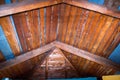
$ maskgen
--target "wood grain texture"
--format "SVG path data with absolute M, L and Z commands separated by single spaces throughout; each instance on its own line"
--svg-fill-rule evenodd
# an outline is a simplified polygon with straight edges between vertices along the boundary
M 0 52 L 0 62 L 6 61 L 5 60 L 5 59 L 1 51 Z
M 76 55 L 82 57 L 91 61 L 95 62 L 104 66 L 110 67 L 114 69 L 119 71 L 119 65 L 118 65 L 107 59 L 96 55 L 94 55 L 86 51 L 84 51 L 74 47 L 61 42 L 56 42 L 58 41 L 54 42 L 54 45 L 59 48 L 66 51 Z
M 11 22 L 10 17 L 2 17 L 4 18 L 0 18 L 0 23 L 2 27 L 2 28 L 4 31 L 5 35 L 12 50 L 15 56 L 21 55 L 20 54 L 20 49 L 17 41 L 13 27 L 12 23 Z
M 51 43 L 47 45 L 37 49 L 31 51 L 19 56 L 14 59 L 12 59 L 8 61 L 4 62 L 0 64 L 1 66 L 0 65 L 0 70 L 2 70 L 10 67 L 25 61 L 39 55 L 48 51 L 54 47 L 54 45 L 51 45 L 54 43 Z
M 58 1 L 54 0 L 53 1 L 43 0 L 37 1 L 31 0 L 25 0 L 25 1 L 13 3 L 14 4 L 1 5 L 0 8 L 0 17 L 3 16 L 4 16 L 8 15 L 22 12 L 31 10 L 43 7 L 57 4 L 61 3 L 61 0 L 56 0 Z M 34 5 L 33 6 L 33 4 L 34 4 Z M 19 8 L 19 9 L 18 10 L 18 8 Z
M 103 14 L 104 14 L 118 18 L 120 18 L 120 13 L 119 15 L 120 12 L 118 11 L 119 12 L 115 12 L 106 8 L 106 7 L 94 4 L 90 3 L 89 2 L 80 0 L 81 1 L 75 0 L 70 1 L 68 0 L 64 0 L 64 4 L 65 3 L 79 7 L 80 7 L 91 10 L 102 13 Z

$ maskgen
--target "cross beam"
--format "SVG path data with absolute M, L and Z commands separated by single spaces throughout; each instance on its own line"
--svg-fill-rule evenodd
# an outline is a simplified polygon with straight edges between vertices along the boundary
M 37 49 L 30 51 L 19 56 L 15 58 L 8 61 L 6 61 L 0 64 L 0 70 L 4 70 L 5 69 L 13 66 L 20 63 L 30 59 L 39 55 L 46 52 L 51 50 L 52 49 L 56 47 L 63 50 L 68 52 L 70 53 L 86 59 L 97 63 L 102 65 L 105 66 L 109 67 L 115 70 L 120 71 L 120 65 L 117 64 L 107 59 L 96 55 L 86 51 L 80 49 L 64 43 L 56 41 L 52 42 L 51 43 Z

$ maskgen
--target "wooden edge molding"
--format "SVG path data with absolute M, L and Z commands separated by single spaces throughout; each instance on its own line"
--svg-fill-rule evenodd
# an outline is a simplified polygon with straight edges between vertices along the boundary
M 30 59 L 39 55 L 46 52 L 52 50 L 50 49 L 55 49 L 56 47 L 63 50 L 78 56 L 94 62 L 104 66 L 106 66 L 118 71 L 120 71 L 120 65 L 117 64 L 105 58 L 95 55 L 91 53 L 77 48 L 67 44 L 61 42 L 55 41 L 51 42 L 51 43 L 39 48 L 25 53 L 13 59 L 6 61 L 2 63 L 0 63 L 0 71 L 13 66 L 20 63 Z
M 0 17 L 1 17 L 14 14 L 27 11 L 35 9 L 44 7 L 53 5 L 63 3 L 69 4 L 75 6 L 84 8 L 90 10 L 94 11 L 107 15 L 118 18 L 120 18 L 120 10 L 119 12 L 115 12 L 106 8 L 106 7 L 98 5 L 91 3 L 88 2 L 83 0 L 84 1 L 69 0 L 37 0 L 39 1 L 31 0 L 27 0 L 20 2 L 18 4 L 18 2 L 10 4 L 2 5 L 0 7 Z

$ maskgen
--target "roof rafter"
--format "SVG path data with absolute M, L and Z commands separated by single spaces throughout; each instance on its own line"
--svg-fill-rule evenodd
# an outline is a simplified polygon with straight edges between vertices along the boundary
M 95 55 L 91 53 L 77 48 L 67 44 L 61 42 L 55 41 L 54 42 L 50 42 L 52 43 L 46 45 L 42 47 L 31 51 L 21 55 L 15 58 L 8 61 L 6 61 L 0 64 L 0 70 L 3 70 L 10 67 L 25 61 L 41 54 L 51 50 L 52 49 L 56 47 L 68 52 L 78 56 L 86 59 L 97 63 L 102 65 L 105 66 L 109 67 L 118 71 L 120 71 L 120 65 L 117 64 L 105 58 Z
M 43 53 L 50 51 L 54 48 L 56 47 L 52 44 L 54 43 L 49 43 L 51 44 L 48 44 L 44 46 L 39 48 L 25 53 L 21 55 L 16 57 L 16 58 L 6 61 L 0 64 L 0 70 L 2 70 L 10 67 L 25 61 L 35 57 Z
M 105 58 L 95 55 L 91 53 L 77 48 L 67 44 L 61 42 L 55 41 L 54 44 L 56 47 L 68 52 L 78 56 L 86 59 L 97 63 L 105 66 L 110 67 L 116 70 L 120 71 L 120 65 L 118 65 L 115 63 Z
M 9 15 L 22 12 L 31 10 L 44 7 L 53 5 L 57 4 L 64 3 L 72 5 L 79 7 L 80 7 L 94 11 L 104 14 L 118 18 L 120 18 L 120 12 L 115 12 L 111 10 L 110 10 L 105 7 L 98 5 L 90 3 L 86 1 L 82 1 L 70 0 L 41 0 L 37 1 L 33 0 L 26 0 L 22 2 L 9 4 L 3 5 L 0 6 L 0 17 Z

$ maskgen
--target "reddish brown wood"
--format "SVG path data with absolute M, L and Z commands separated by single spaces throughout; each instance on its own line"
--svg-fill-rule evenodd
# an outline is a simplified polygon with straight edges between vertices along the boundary
M 25 61 L 30 59 L 41 54 L 46 52 L 53 48 L 54 48 L 54 47 L 53 43 L 51 43 L 42 47 L 31 51 L 19 56 L 14 59 L 12 59 L 8 61 L 4 62 L 0 64 L 0 70 L 2 70 L 10 67 Z
M 1 51 L 0 52 L 0 62 L 6 61 L 5 60 L 5 59 Z
M 58 41 L 54 42 L 54 45 L 59 48 L 66 51 L 76 55 L 80 57 L 82 57 L 91 61 L 95 62 L 104 66 L 110 67 L 116 70 L 120 71 L 120 67 L 119 69 L 120 66 L 117 64 L 116 64 L 113 62 L 105 58 L 98 56 L 86 51 L 79 49 L 74 47 L 61 42 L 56 42 Z
M 118 18 L 120 18 L 120 12 L 115 12 L 106 8 L 106 7 L 94 4 L 90 3 L 86 1 L 80 0 L 74 0 L 70 1 L 68 0 L 64 0 L 64 4 L 65 3 L 79 7 L 80 7 L 91 10 L 102 13 L 103 14 L 104 14 Z
M 35 9 L 47 6 L 58 4 L 62 2 L 61 0 L 55 0 L 49 1 L 51 0 L 47 1 L 49 0 L 39 0 L 41 1 L 33 0 L 25 0 L 23 1 L 22 1 L 18 3 L 18 2 L 11 4 L 1 5 L 0 8 L 0 17 L 3 16 L 4 16 L 17 13 L 26 11 Z

